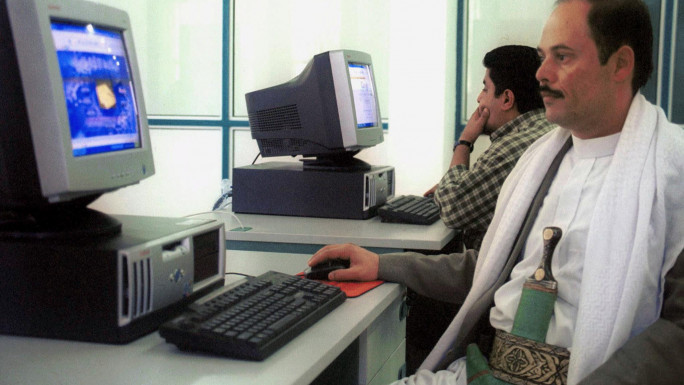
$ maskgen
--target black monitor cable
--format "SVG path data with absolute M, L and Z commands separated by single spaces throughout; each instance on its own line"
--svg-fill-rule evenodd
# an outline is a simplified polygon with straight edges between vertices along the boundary
M 242 276 L 248 278 L 254 277 L 252 275 L 236 272 L 226 272 L 225 274 L 226 276 L 231 275 L 235 275 Z

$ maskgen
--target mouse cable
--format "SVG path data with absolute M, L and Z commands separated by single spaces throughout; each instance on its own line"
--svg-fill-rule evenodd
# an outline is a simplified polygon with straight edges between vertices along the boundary
M 261 153 L 260 151 L 254 159 L 252 163 L 253 166 L 259 157 L 260 157 Z

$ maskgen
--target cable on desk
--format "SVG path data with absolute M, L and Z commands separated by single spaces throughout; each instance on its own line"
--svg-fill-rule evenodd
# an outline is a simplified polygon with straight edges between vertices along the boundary
M 237 216 L 231 210 L 230 212 L 229 212 L 231 215 L 239 224 L 241 229 L 246 229 L 245 227 Z M 220 211 L 225 211 L 223 210 L 222 210 Z
M 228 211 L 226 207 L 212 211 L 208 211 L 190 214 L 185 216 L 186 218 L 189 217 L 205 214 L 210 214 L 219 212 L 222 213 L 228 213 L 239 223 L 240 227 L 240 229 L 246 229 L 246 228 L 242 223 L 240 219 L 231 211 Z M 231 202 L 226 205 L 227 206 L 229 206 L 233 203 Z
M 232 190 L 229 191 L 221 195 L 219 198 L 215 203 L 212 208 L 212 210 L 216 211 L 217 210 L 223 209 L 229 205 L 232 204 Z
M 245 277 L 249 278 L 254 276 L 251 275 L 245 274 L 244 273 L 232 272 L 226 272 L 225 274 L 226 276 L 231 275 L 236 275 Z

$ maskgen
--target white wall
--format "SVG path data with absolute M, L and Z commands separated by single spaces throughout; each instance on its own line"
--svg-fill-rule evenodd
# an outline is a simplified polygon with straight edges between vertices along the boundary
M 482 88 L 482 82 L 485 72 L 482 61 L 486 53 L 497 47 L 505 45 L 525 45 L 537 48 L 544 24 L 553 7 L 554 0 L 518 0 L 513 2 L 498 0 L 496 1 L 470 1 L 467 9 L 468 17 L 467 39 L 466 92 L 465 106 L 462 118 L 466 119 L 470 117 L 477 105 L 476 99 Z
M 456 76 L 456 2 L 449 0 L 421 2 L 419 7 L 414 1 L 392 1 L 390 44 L 390 71 L 389 128 L 385 143 L 363 155 L 377 163 L 395 166 L 397 193 L 420 195 L 439 181 L 448 166 L 453 140 L 453 131 L 455 126 Z M 377 157 L 384 156 L 383 162 Z

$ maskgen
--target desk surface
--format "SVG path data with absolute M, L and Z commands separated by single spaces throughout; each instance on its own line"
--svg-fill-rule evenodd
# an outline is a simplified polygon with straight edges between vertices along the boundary
M 231 241 L 264 242 L 286 244 L 322 245 L 351 242 L 364 247 L 384 248 L 398 250 L 442 250 L 456 234 L 455 230 L 447 228 L 441 220 L 429 226 L 389 223 L 382 223 L 379 217 L 361 220 L 280 216 L 274 215 L 234 214 L 226 212 L 202 213 L 203 217 L 218 219 L 225 223 L 226 231 L 226 239 L 229 246 Z M 252 228 L 247 231 L 239 231 L 243 226 Z
M 173 345 L 167 343 L 155 332 L 126 345 L 111 345 L 22 337 L 0 336 L 0 371 L 3 384 L 93 384 L 148 384 L 157 383 L 204 384 L 308 384 L 322 371 L 380 315 L 382 311 L 401 295 L 402 291 L 400 285 L 387 283 L 357 298 L 350 299 L 263 362 L 240 361 L 207 355 L 181 352 Z M 300 255 L 228 251 L 226 271 L 238 271 L 249 274 L 259 274 L 267 270 L 277 270 L 292 274 L 299 272 L 310 255 Z

